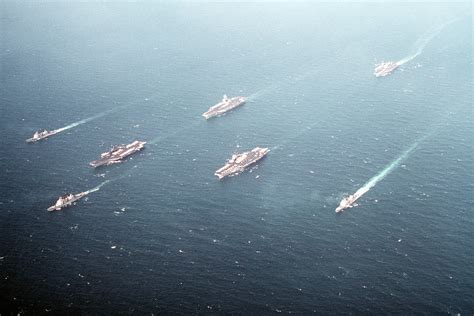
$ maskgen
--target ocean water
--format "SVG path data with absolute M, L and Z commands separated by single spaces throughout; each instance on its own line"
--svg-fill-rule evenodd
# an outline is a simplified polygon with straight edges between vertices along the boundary
M 1 2 L 0 133 L 0 312 L 71 314 L 148 314 L 171 313 L 198 314 L 472 314 L 474 310 L 473 234 L 472 21 L 472 4 L 278 3 L 25 3 Z M 219 182 L 213 174 L 234 152 L 249 149 L 262 145 L 273 149 L 266 158 L 243 174 Z M 93 170 L 87 164 L 112 145 L 137 139 L 149 142 L 144 151 L 121 164 Z M 337 216 L 334 210 L 344 195 L 353 193 L 419 140 L 424 140 L 389 174 L 359 200 L 359 205 Z M 206 121 L 200 115 L 219 100 L 223 94 L 250 96 L 249 103 L 222 117 Z M 376 62 L 407 59 L 439 26 L 452 19 L 457 19 L 432 38 L 418 56 L 384 78 L 371 75 Z M 49 214 L 46 210 L 60 194 L 90 190 L 106 180 L 111 181 L 70 208 Z M 56 129 L 87 120 L 41 143 L 24 143 L 37 128 Z

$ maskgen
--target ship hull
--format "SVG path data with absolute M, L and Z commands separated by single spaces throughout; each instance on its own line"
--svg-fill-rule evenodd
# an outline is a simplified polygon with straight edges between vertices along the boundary
M 379 65 L 375 68 L 374 73 L 375 77 L 384 77 L 390 74 L 399 67 L 399 64 L 394 62 L 386 62 L 388 63 L 383 63 Z
M 210 109 L 201 115 L 205 118 L 208 119 L 221 116 L 234 109 L 245 104 L 247 102 L 246 101 L 245 97 L 235 97 L 233 98 L 232 98 L 227 101 L 223 101 L 209 108 Z
M 102 166 L 106 166 L 114 164 L 122 163 L 124 158 L 120 159 L 114 159 L 116 160 L 108 159 L 104 159 L 93 161 L 89 163 L 90 166 L 96 168 Z
M 96 168 L 98 167 L 121 163 L 128 157 L 142 150 L 146 142 L 135 141 L 125 147 L 121 148 L 117 151 L 105 153 L 102 154 L 103 158 L 93 161 L 89 163 L 90 166 Z
M 368 188 L 364 186 L 358 190 L 352 195 L 349 196 L 345 198 L 341 201 L 339 206 L 335 209 L 336 213 L 339 213 L 345 210 L 345 209 L 354 207 L 357 200 L 363 195 L 368 192 Z
M 251 151 L 243 153 L 238 155 L 234 155 L 226 164 L 226 165 L 219 169 L 213 174 L 221 180 L 226 177 L 234 176 L 239 174 L 244 171 L 250 166 L 255 164 L 262 159 L 268 154 L 269 150 L 268 148 L 261 148 L 257 147 Z
M 26 140 L 27 143 L 32 143 L 46 139 L 51 136 L 56 134 L 57 132 L 52 131 L 45 135 L 40 137 L 36 138 L 33 137 Z
M 63 208 L 69 207 L 70 206 L 78 200 L 87 195 L 87 194 L 83 192 L 75 195 L 74 194 L 74 198 L 59 206 L 54 205 L 50 207 L 47 209 L 49 212 L 61 210 Z

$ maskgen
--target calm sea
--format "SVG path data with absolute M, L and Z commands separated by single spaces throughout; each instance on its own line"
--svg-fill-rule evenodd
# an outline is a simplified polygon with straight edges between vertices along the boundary
M 0 311 L 63 314 L 147 314 L 170 313 L 205 314 L 470 314 L 474 312 L 473 178 L 472 35 L 472 4 L 278 3 L 57 3 L 1 2 L 0 7 L 0 134 Z M 266 158 L 242 175 L 220 181 L 212 174 L 235 152 L 247 150 L 259 145 L 273 149 Z M 334 210 L 343 196 L 354 192 L 427 134 L 426 138 L 396 168 L 359 200 L 359 205 L 337 216 Z M 94 170 L 87 165 L 114 144 L 137 140 L 149 141 L 145 150 L 122 164 Z M 221 118 L 205 121 L 200 115 L 225 94 L 250 96 L 250 102 Z M 69 208 L 49 214 L 46 210 L 60 194 L 89 190 L 106 180 L 112 181 Z M 430 36 L 421 54 L 383 79 L 372 76 L 374 63 L 411 57 Z M 37 144 L 24 143 L 39 128 L 54 129 L 104 114 Z M 435 34 L 440 25 L 453 18 L 458 19 Z

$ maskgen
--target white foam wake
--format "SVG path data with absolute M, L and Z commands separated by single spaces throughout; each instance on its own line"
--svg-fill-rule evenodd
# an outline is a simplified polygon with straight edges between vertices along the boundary
M 272 151 L 284 148 L 285 145 L 291 142 L 300 137 L 308 132 L 312 131 L 314 126 L 315 126 L 321 123 L 318 121 L 311 124 L 300 130 L 296 133 L 289 137 L 284 140 L 281 141 L 276 145 L 270 148 Z
M 259 98 L 260 98 L 265 95 L 275 91 L 280 85 L 281 84 L 272 84 L 267 87 L 260 90 L 248 96 L 247 99 L 250 102 L 254 101 Z
M 154 138 L 147 142 L 149 144 L 155 144 L 159 142 L 164 140 L 181 133 L 185 131 L 195 127 L 204 122 L 202 121 L 204 120 L 200 120 L 186 127 L 182 128 L 170 133 L 158 136 Z
M 78 126 L 92 121 L 105 116 L 116 112 L 134 105 L 139 103 L 148 101 L 156 97 L 158 95 L 153 95 L 153 96 L 146 98 L 133 101 L 127 103 L 123 105 L 104 111 L 92 116 L 78 121 L 70 124 L 64 127 L 55 130 L 53 131 L 57 133 L 65 131 Z
M 402 65 L 414 59 L 422 53 L 425 48 L 436 36 L 440 34 L 445 27 L 459 20 L 459 18 L 455 18 L 457 19 L 453 19 L 449 20 L 441 25 L 426 33 L 419 39 L 417 41 L 415 44 L 416 49 L 414 53 L 402 59 L 397 62 L 398 65 Z
M 299 74 L 290 75 L 290 76 L 266 87 L 248 96 L 247 95 L 247 100 L 251 102 L 264 96 L 269 94 L 274 93 L 286 85 L 289 85 L 296 82 L 301 81 L 312 75 L 316 74 L 319 70 L 314 70 L 306 70 Z
M 101 189 L 100 188 L 111 181 L 112 180 L 106 180 L 97 186 L 91 189 L 84 192 L 85 194 L 89 194 L 97 191 Z
M 382 171 L 372 178 L 359 189 L 353 195 L 360 197 L 367 192 L 394 170 L 413 152 L 424 139 L 428 137 L 428 135 L 423 137 L 417 141 L 401 154 L 398 158 L 393 161 L 385 168 Z
M 400 165 L 400 163 L 408 157 L 418 145 L 419 143 L 418 141 L 411 146 L 396 159 L 393 161 L 384 169 L 378 174 L 374 177 L 369 180 L 361 189 L 364 189 L 365 191 L 366 192 L 372 188 L 379 182 L 382 180 L 390 173 L 396 168 Z
M 111 113 L 120 110 L 116 108 L 117 109 L 109 110 L 105 111 L 90 117 L 73 123 L 64 127 L 60 128 L 54 131 L 58 133 L 63 131 L 68 130 L 75 127 L 86 123 L 104 116 Z

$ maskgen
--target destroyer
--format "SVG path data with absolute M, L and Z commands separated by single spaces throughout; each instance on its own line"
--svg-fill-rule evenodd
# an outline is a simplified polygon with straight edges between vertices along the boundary
M 67 194 L 59 197 L 59 198 L 56 203 L 47 209 L 49 211 L 61 210 L 63 208 L 70 206 L 76 201 L 80 199 L 88 194 L 88 192 L 80 192 L 82 193 L 74 194 Z
M 270 151 L 268 148 L 264 148 L 256 147 L 250 151 L 239 154 L 234 154 L 227 162 L 224 166 L 216 171 L 215 174 L 219 179 L 221 179 L 227 176 L 231 176 L 236 175 L 244 171 L 246 167 L 255 163 L 261 159 Z
M 349 208 L 356 206 L 355 202 L 364 194 L 369 190 L 366 188 L 361 188 L 353 194 L 343 198 L 340 203 L 338 207 L 335 210 L 336 213 L 342 212 L 344 209 Z
M 30 143 L 38 141 L 44 139 L 57 133 L 61 131 L 60 130 L 56 130 L 48 131 L 44 129 L 42 130 L 36 131 L 31 138 L 27 139 L 26 142 Z
M 225 95 L 224 94 L 222 101 L 215 105 L 211 107 L 210 107 L 208 111 L 201 115 L 207 119 L 208 119 L 212 117 L 219 116 L 237 107 L 242 105 L 246 102 L 246 98 L 242 96 L 240 96 L 229 98 Z
M 388 75 L 392 73 L 397 67 L 398 69 L 399 65 L 397 62 L 382 62 L 381 64 L 377 65 L 374 71 L 374 75 L 377 77 L 383 77 Z
M 111 150 L 107 152 L 101 154 L 101 158 L 97 160 L 90 162 L 90 165 L 95 168 L 104 165 L 109 165 L 123 162 L 123 159 L 144 148 L 146 142 L 140 141 L 135 141 L 127 145 L 119 145 L 113 146 Z

